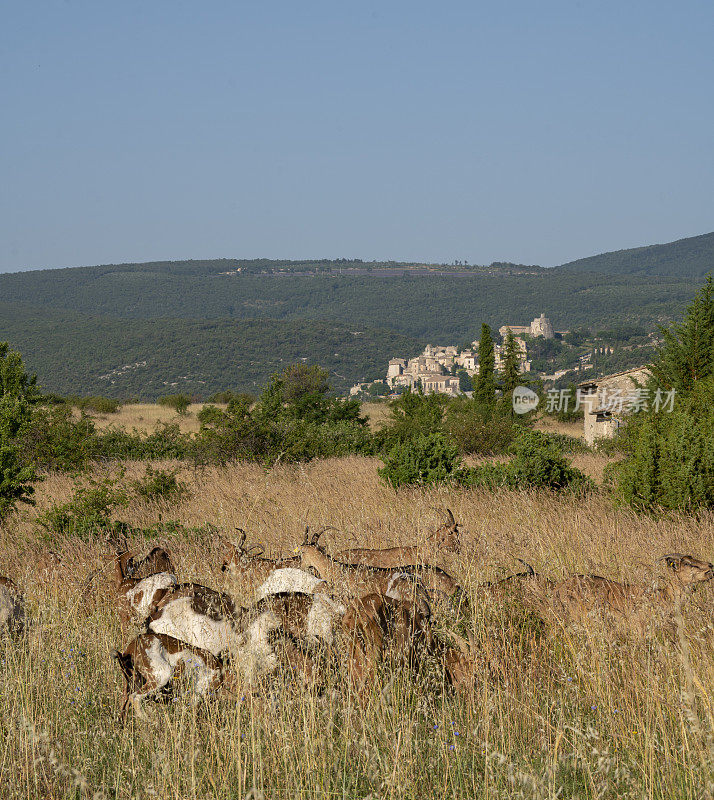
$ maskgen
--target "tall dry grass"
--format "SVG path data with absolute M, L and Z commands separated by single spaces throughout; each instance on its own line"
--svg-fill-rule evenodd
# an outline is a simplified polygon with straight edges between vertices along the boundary
M 109 414 L 103 414 L 91 411 L 87 412 L 93 419 L 98 429 L 102 430 L 112 426 L 130 431 L 135 429 L 144 434 L 152 433 L 156 428 L 157 424 L 162 423 L 178 424 L 182 433 L 195 433 L 199 431 L 200 425 L 196 415 L 203 407 L 204 403 L 196 403 L 189 406 L 185 414 L 178 414 L 173 408 L 150 403 L 133 403 L 120 406 L 117 412 Z M 221 409 L 227 406 L 218 404 Z
M 35 523 L 36 514 L 71 497 L 71 480 L 51 475 L 38 489 L 38 509 L 25 512 L 1 530 L 0 573 L 13 577 L 26 591 L 34 624 L 24 643 L 3 640 L 0 680 L 0 796 L 9 798 L 132 797 L 187 798 L 399 798 L 462 797 L 697 798 L 711 796 L 714 665 L 710 587 L 695 594 L 673 639 L 665 630 L 644 643 L 609 637 L 594 625 L 588 636 L 571 630 L 548 638 L 528 614 L 507 602 L 476 604 L 465 620 L 456 623 L 447 610 L 439 610 L 438 627 L 470 628 L 479 647 L 476 687 L 467 698 L 444 692 L 430 673 L 416 679 L 400 672 L 392 684 L 383 674 L 363 707 L 335 679 L 324 695 L 316 695 L 279 677 L 260 700 L 220 693 L 195 707 L 183 699 L 165 706 L 148 706 L 150 722 L 116 725 L 121 682 L 107 650 L 120 643 L 118 620 L 101 573 L 87 588 L 85 579 L 111 555 L 103 542 L 47 541 Z M 574 572 L 594 572 L 618 579 L 648 580 L 656 574 L 656 557 L 675 550 L 712 558 L 714 517 L 641 518 L 596 496 L 582 502 L 545 495 L 437 489 L 394 492 L 377 480 L 375 460 L 348 458 L 266 471 L 252 465 L 180 471 L 193 494 L 176 504 L 133 502 L 120 516 L 138 527 L 172 519 L 197 528 L 209 522 L 228 534 L 239 525 L 274 554 L 290 552 L 302 537 L 304 525 L 334 525 L 340 532 L 324 534 L 330 549 L 356 544 L 391 545 L 421 539 L 439 523 L 439 509 L 449 506 L 464 527 L 464 554 L 439 560 L 472 591 L 477 583 L 509 573 L 520 555 L 553 579 Z M 162 536 L 175 558 L 181 578 L 224 589 L 223 543 L 204 534 Z M 123 480 L 140 478 L 145 466 L 133 464 Z

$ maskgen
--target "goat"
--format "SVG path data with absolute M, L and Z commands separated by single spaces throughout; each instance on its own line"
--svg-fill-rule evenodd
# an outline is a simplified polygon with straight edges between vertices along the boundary
M 6 577 L 0 577 L 0 631 L 7 630 L 12 635 L 18 637 L 24 632 L 26 623 L 25 604 L 24 597 L 15 583 Z
M 634 624 L 642 635 L 652 616 L 652 611 L 658 607 L 666 611 L 679 604 L 685 599 L 700 585 L 714 579 L 714 565 L 691 556 L 672 552 L 662 557 L 667 567 L 667 577 L 662 586 L 620 583 L 598 576 L 575 575 L 555 585 L 550 594 L 544 616 L 548 622 L 555 621 L 565 625 L 572 623 L 581 623 L 594 613 L 603 613 L 620 623 Z
M 364 688 L 368 677 L 387 653 L 413 669 L 418 669 L 422 650 L 431 646 L 432 636 L 428 617 L 418 603 L 394 599 L 380 594 L 372 593 L 353 601 L 342 619 L 342 632 L 348 643 L 348 672 L 350 680 L 361 692 Z
M 327 586 L 326 581 L 316 577 L 307 571 L 293 567 L 274 569 L 256 590 L 255 599 L 260 600 L 268 596 L 290 592 L 296 592 L 308 594 L 324 591 Z
M 248 582 L 252 584 L 265 581 L 271 573 L 277 569 L 299 566 L 299 558 L 293 557 L 275 559 L 267 558 L 262 555 L 264 551 L 262 545 L 254 545 L 249 548 L 245 549 L 246 532 L 239 528 L 240 538 L 237 545 L 230 543 L 230 554 L 221 567 L 222 572 L 227 573 L 232 580 L 238 582 Z
M 280 660 L 274 644 L 282 635 L 304 643 L 309 648 L 319 644 L 331 645 L 333 636 L 333 629 L 346 609 L 323 593 L 313 595 L 295 592 L 289 592 L 267 595 L 250 608 L 237 607 L 229 596 L 196 584 L 182 584 L 164 597 L 146 621 L 147 632 L 167 635 L 208 652 L 217 657 L 227 655 L 234 659 L 245 681 L 251 685 L 260 676 L 274 671 Z M 295 656 L 293 666 L 301 660 L 306 669 L 307 663 L 295 647 L 289 648 L 288 643 L 282 648 Z
M 217 656 L 229 649 L 239 629 L 245 610 L 236 606 L 230 596 L 195 583 L 177 584 L 171 591 L 164 594 L 151 610 L 144 624 L 147 632 L 166 635 L 207 651 Z
M 553 581 L 546 579 L 534 570 L 532 566 L 522 559 L 518 559 L 526 569 L 497 580 L 477 585 L 476 590 L 477 595 L 493 600 L 501 600 L 510 595 L 518 597 L 525 606 L 538 605 L 542 600 L 557 585 Z
M 129 551 L 124 537 L 123 548 L 118 547 L 114 565 L 114 574 L 115 588 L 122 633 L 132 617 L 142 621 L 165 595 L 177 585 L 177 580 L 169 554 L 162 547 L 155 547 L 146 555 L 140 558 Z
M 172 692 L 171 684 L 177 670 L 181 668 L 192 673 L 192 691 L 195 700 L 217 687 L 224 681 L 223 662 L 211 653 L 166 635 L 153 633 L 142 633 L 131 642 L 123 653 L 111 649 L 110 654 L 117 662 L 124 678 L 124 696 L 119 718 L 121 722 L 125 721 L 128 708 L 132 707 L 138 718 L 145 718 L 141 703 L 144 698 L 168 699 Z
M 378 549 L 358 548 L 341 551 L 334 556 L 335 560 L 342 563 L 391 568 L 422 565 L 426 563 L 424 556 L 425 546 L 413 545 L 412 546 Z M 435 542 L 437 550 L 459 553 L 461 548 L 459 526 L 450 510 L 446 509 L 446 522 L 427 538 L 427 543 Z
M 358 597 L 373 593 L 389 597 L 397 578 L 401 581 L 409 580 L 413 582 L 415 594 L 422 593 L 426 590 L 450 598 L 454 595 L 461 595 L 461 587 L 449 574 L 437 567 L 428 566 L 406 565 L 397 569 L 367 565 L 342 563 L 330 557 L 318 543 L 319 538 L 323 530 L 311 535 L 307 527 L 304 542 L 295 550 L 299 555 L 303 568 L 312 568 L 331 585 L 350 596 Z

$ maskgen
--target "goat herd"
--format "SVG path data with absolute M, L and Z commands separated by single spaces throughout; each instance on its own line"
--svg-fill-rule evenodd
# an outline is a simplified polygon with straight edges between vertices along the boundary
M 344 679 L 362 699 L 380 662 L 389 657 L 417 672 L 426 656 L 440 668 L 440 681 L 455 691 L 467 692 L 473 689 L 476 662 L 473 641 L 449 632 L 449 643 L 436 633 L 431 610 L 433 603 L 445 603 L 456 617 L 472 603 L 512 593 L 547 625 L 582 623 L 597 613 L 645 632 L 657 609 L 670 610 L 699 585 L 714 578 L 714 565 L 677 552 L 663 557 L 668 575 L 660 585 L 618 583 L 598 576 L 575 575 L 559 582 L 545 579 L 526 564 L 526 571 L 477 586 L 470 601 L 452 575 L 426 560 L 427 552 L 461 552 L 459 526 L 448 509 L 446 522 L 421 546 L 380 549 L 353 549 L 329 555 L 319 541 L 322 532 L 306 535 L 291 557 L 273 560 L 263 556 L 261 547 L 246 548 L 244 531 L 222 567 L 229 577 L 251 587 L 256 601 L 249 608 L 238 607 L 229 595 L 195 583 L 178 583 L 170 554 L 158 546 L 142 557 L 131 551 L 125 538 L 113 540 L 116 595 L 122 633 L 133 619 L 143 627 L 123 652 L 112 650 L 124 680 L 124 697 L 120 717 L 123 722 L 130 707 L 141 718 L 143 700 L 169 698 L 178 669 L 191 674 L 190 690 L 195 700 L 218 687 L 259 687 L 262 679 L 283 668 L 308 686 L 321 686 L 330 662 L 345 671 Z M 24 597 L 12 581 L 0 577 L 0 626 L 19 636 L 27 624 Z

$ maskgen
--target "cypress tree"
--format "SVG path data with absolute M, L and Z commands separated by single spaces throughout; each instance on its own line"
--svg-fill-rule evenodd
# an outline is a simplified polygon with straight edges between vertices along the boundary
M 504 355 L 503 384 L 504 397 L 509 401 L 515 388 L 523 383 L 519 369 L 520 361 L 520 350 L 512 331 L 508 329 L 505 342 Z
M 693 301 L 688 308 L 682 323 L 675 324 L 668 328 L 660 328 L 664 338 L 664 343 L 651 365 L 651 370 L 657 384 L 666 389 L 674 389 L 679 393 L 686 393 L 692 390 L 696 381 L 706 378 L 714 374 L 714 284 L 709 273 L 706 283 L 697 293 Z
M 494 405 L 496 397 L 495 365 L 494 347 L 490 327 L 483 322 L 479 347 L 479 370 L 474 391 L 474 398 L 485 405 Z

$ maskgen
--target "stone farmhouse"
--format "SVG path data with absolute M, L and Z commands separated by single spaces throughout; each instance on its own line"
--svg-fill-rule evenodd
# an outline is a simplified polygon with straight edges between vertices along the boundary
M 663 398 L 649 398 L 643 387 L 652 374 L 645 366 L 582 382 L 577 387 L 579 401 L 584 410 L 584 435 L 587 445 L 592 446 L 597 439 L 614 437 L 616 432 L 626 421 L 626 417 L 639 407 L 651 401 L 662 402 Z

